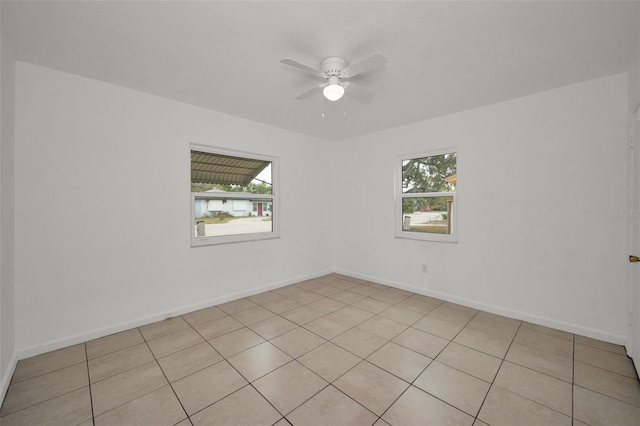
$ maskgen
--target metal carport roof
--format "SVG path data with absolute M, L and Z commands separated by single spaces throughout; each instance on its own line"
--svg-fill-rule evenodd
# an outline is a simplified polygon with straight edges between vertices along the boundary
M 237 157 L 191 150 L 191 183 L 198 183 L 225 184 L 233 184 L 245 186 L 250 183 L 253 179 L 269 165 L 269 161 L 247 158 Z

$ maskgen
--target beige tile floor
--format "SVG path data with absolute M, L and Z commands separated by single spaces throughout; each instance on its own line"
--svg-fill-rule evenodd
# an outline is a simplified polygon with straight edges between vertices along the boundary
M 631 361 L 622 347 L 488 313 L 358 279 L 332 274 L 20 361 L 0 412 L 1 425 L 281 425 L 508 425 L 640 425 L 640 385 Z

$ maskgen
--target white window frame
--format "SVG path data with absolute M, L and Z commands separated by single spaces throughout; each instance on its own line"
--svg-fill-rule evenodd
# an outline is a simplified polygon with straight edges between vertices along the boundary
M 457 224 L 458 210 L 457 193 L 459 188 L 456 183 L 456 192 L 432 192 L 410 193 L 403 193 L 402 186 L 402 165 L 403 161 L 414 159 L 441 155 L 445 154 L 456 153 L 456 162 L 460 156 L 456 146 L 447 148 L 424 152 L 409 154 L 396 157 L 394 166 L 395 186 L 394 190 L 395 198 L 395 213 L 394 217 L 395 223 L 394 229 L 396 238 L 424 241 L 453 243 L 457 243 L 458 239 L 458 229 Z M 452 197 L 453 201 L 451 211 L 447 213 L 451 215 L 451 225 L 452 229 L 451 234 L 437 234 L 433 233 L 405 231 L 403 228 L 403 221 L 402 202 L 404 198 L 434 198 L 437 197 Z
M 267 161 L 271 162 L 272 186 L 271 194 L 234 194 L 233 192 L 219 193 L 202 192 L 198 193 L 190 192 L 190 210 L 189 231 L 191 247 L 199 247 L 225 244 L 274 239 L 280 238 L 280 228 L 279 219 L 280 213 L 278 192 L 279 188 L 279 158 L 277 157 L 197 144 L 190 144 L 189 155 L 189 170 L 191 170 L 191 150 L 216 154 Z M 272 202 L 271 216 L 272 230 L 268 232 L 244 234 L 202 237 L 196 238 L 195 233 L 196 224 L 195 213 L 195 204 L 196 198 L 228 200 L 250 200 L 256 202 Z

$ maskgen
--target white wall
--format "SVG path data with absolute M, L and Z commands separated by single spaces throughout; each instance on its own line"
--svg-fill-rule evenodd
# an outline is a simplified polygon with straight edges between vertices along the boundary
M 0 398 L 3 398 L 10 381 L 16 361 L 15 344 L 14 301 L 14 155 L 14 80 L 15 62 L 13 58 L 11 47 L 5 34 L 1 34 L 0 49 L 1 53 L 0 62 L 0 146 Z
M 19 62 L 16 71 L 15 224 L 16 340 L 19 356 L 27 356 L 156 319 L 166 310 L 178 313 L 268 286 L 274 286 L 330 271 L 334 261 L 337 270 L 622 344 L 624 331 L 626 219 L 606 216 L 604 210 L 626 209 L 626 74 L 617 75 L 336 143 L 330 143 L 93 80 Z M 282 238 L 263 242 L 191 249 L 189 245 L 189 142 L 281 156 Z M 459 147 L 459 242 L 453 245 L 393 239 L 393 167 L 395 156 L 449 146 Z M 308 205 L 330 206 L 332 216 L 324 209 L 308 209 Z M 424 276 L 419 265 L 428 262 L 430 273 Z M 491 219 L 496 210 L 502 213 L 498 224 Z
M 605 210 L 626 210 L 626 196 L 626 74 L 620 74 L 336 143 L 333 148 L 337 159 L 335 185 L 346 190 L 339 194 L 335 204 L 352 206 L 337 217 L 334 246 L 337 269 L 346 273 L 427 293 L 492 311 L 623 344 L 625 335 L 626 253 L 626 218 L 605 216 Z M 457 244 L 422 242 L 394 238 L 394 162 L 396 156 L 442 148 L 458 146 L 458 218 L 459 240 Z M 420 267 L 428 263 L 429 273 L 423 274 Z
M 331 271 L 331 240 L 326 231 L 326 217 L 318 210 L 307 206 L 330 203 L 325 186 L 329 153 L 323 141 L 93 80 L 19 62 L 16 67 L 16 221 L 16 344 L 22 357 L 156 319 L 167 310 L 179 313 L 238 296 L 265 286 L 276 286 Z M 190 249 L 190 143 L 204 144 L 280 157 L 281 239 Z

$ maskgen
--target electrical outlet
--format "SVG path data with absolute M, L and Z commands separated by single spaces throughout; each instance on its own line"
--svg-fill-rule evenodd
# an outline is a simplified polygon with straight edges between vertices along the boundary
M 429 272 L 428 266 L 427 264 L 423 264 L 422 267 L 422 272 L 425 274 Z
M 173 317 L 174 315 L 175 314 L 171 311 L 170 311 L 166 313 L 165 314 L 165 319 L 168 319 Z
M 628 326 L 632 326 L 633 324 L 633 314 L 632 312 L 628 312 Z

